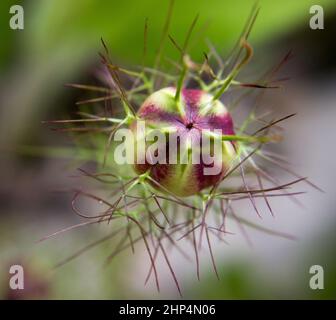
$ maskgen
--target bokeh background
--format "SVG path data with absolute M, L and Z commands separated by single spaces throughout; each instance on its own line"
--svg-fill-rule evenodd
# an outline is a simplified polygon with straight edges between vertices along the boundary
M 144 18 L 149 18 L 148 49 L 148 66 L 154 59 L 169 1 L 146 0 L 134 1 L 54 0 L 9 1 L 1 0 L 0 5 L 0 276 L 0 298 L 50 298 L 69 299 L 178 298 L 177 293 L 167 268 L 161 267 L 161 293 L 157 293 L 152 283 L 144 286 L 143 282 L 149 262 L 141 245 L 133 256 L 130 251 L 123 253 L 106 268 L 102 267 L 104 259 L 111 249 L 111 242 L 101 245 L 56 270 L 51 269 L 56 263 L 79 248 L 107 232 L 107 226 L 92 226 L 71 232 L 51 240 L 36 244 L 37 239 L 60 228 L 80 222 L 71 212 L 69 194 L 54 191 L 68 188 L 79 182 L 71 178 L 79 164 L 72 161 L 77 151 L 68 148 L 66 136 L 49 130 L 41 120 L 67 118 L 75 109 L 75 101 L 82 97 L 80 92 L 63 86 L 69 82 L 92 83 L 94 72 L 99 63 L 100 37 L 105 38 L 115 62 L 125 66 L 140 65 L 142 55 Z M 214 247 L 221 280 L 216 280 L 206 251 L 201 257 L 201 282 L 197 280 L 194 265 L 176 256 L 173 261 L 185 298 L 248 299 L 270 298 L 309 299 L 336 298 L 336 262 L 335 251 L 336 203 L 334 184 L 336 180 L 335 144 L 336 136 L 336 64 L 335 60 L 336 4 L 334 0 L 286 0 L 280 1 L 260 0 L 261 10 L 251 36 L 251 42 L 255 50 L 255 57 L 247 72 L 252 78 L 277 62 L 290 48 L 294 55 L 280 74 L 292 78 L 281 89 L 266 95 L 262 103 L 282 115 L 295 112 L 297 116 L 284 124 L 285 140 L 273 149 L 287 157 L 296 171 L 309 178 L 326 192 L 322 193 L 300 184 L 300 190 L 309 191 L 300 198 L 306 208 L 299 207 L 286 199 L 271 200 L 277 216 L 272 217 L 265 211 L 262 224 L 298 236 L 298 241 L 289 241 L 264 234 L 254 230 L 247 230 L 254 246 L 249 247 L 237 229 L 237 235 L 231 238 L 229 246 L 220 242 Z M 200 40 L 189 49 L 196 62 L 207 48 L 205 39 L 209 39 L 220 52 L 227 53 L 237 40 L 254 2 L 244 0 L 176 1 L 170 32 L 177 41 L 183 39 L 195 14 L 201 14 L 193 37 Z M 8 290 L 9 266 L 20 263 L 25 267 L 28 288 L 19 294 Z M 24 30 L 10 30 L 9 25 L 9 7 L 14 4 L 23 5 L 25 14 Z M 316 264 L 324 267 L 325 290 L 310 290 L 309 285 L 309 267 Z M 315 3 L 324 8 L 324 30 L 310 30 L 309 25 L 309 7 Z M 167 42 L 164 53 L 167 58 L 176 58 L 176 50 Z M 248 214 L 252 209 L 247 201 L 240 209 Z

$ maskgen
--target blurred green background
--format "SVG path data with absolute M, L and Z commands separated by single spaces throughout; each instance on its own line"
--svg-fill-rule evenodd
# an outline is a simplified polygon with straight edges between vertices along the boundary
M 63 87 L 68 82 L 90 82 L 99 63 L 98 53 L 101 49 L 100 38 L 104 38 L 109 47 L 113 60 L 124 67 L 141 65 L 144 21 L 148 17 L 148 53 L 146 65 L 152 66 L 168 6 L 168 1 L 103 1 L 85 0 L 71 1 L 12 1 L 2 0 L 0 4 L 0 176 L 0 297 L 12 298 L 8 288 L 8 266 L 19 261 L 27 268 L 32 283 L 38 283 L 34 298 L 171 298 L 178 297 L 167 270 L 162 271 L 163 290 L 159 295 L 151 284 L 145 287 L 138 271 L 144 275 L 149 262 L 140 249 L 134 257 L 129 251 L 125 252 L 107 268 L 102 267 L 104 258 L 109 252 L 109 242 L 102 245 L 55 271 L 51 271 L 52 266 L 67 255 L 106 232 L 106 227 L 89 227 L 40 244 L 34 243 L 37 239 L 62 227 L 78 222 L 71 214 L 70 197 L 52 192 L 75 183 L 69 177 L 76 166 L 69 165 L 70 159 L 59 154 L 31 157 L 24 146 L 31 145 L 45 147 L 66 145 L 66 138 L 41 125 L 41 120 L 60 118 L 74 111 L 74 102 L 80 98 L 80 92 Z M 289 242 L 252 231 L 251 236 L 255 243 L 251 250 L 242 239 L 234 239 L 230 245 L 218 244 L 216 250 L 221 280 L 216 280 L 205 252 L 202 262 L 202 280 L 198 283 L 193 265 L 176 258 L 176 269 L 186 298 L 246 299 L 261 298 L 336 298 L 335 224 L 335 204 L 333 184 L 336 170 L 334 161 L 335 105 L 336 64 L 335 59 L 336 1 L 285 0 L 280 1 L 260 0 L 261 10 L 251 36 L 251 42 L 255 49 L 255 63 L 251 67 L 252 72 L 265 69 L 278 61 L 289 49 L 293 49 L 294 58 L 284 70 L 292 79 L 281 92 L 266 98 L 266 103 L 283 114 L 295 112 L 299 114 L 293 125 L 286 125 L 286 140 L 276 150 L 287 155 L 301 174 L 307 175 L 327 192 L 323 195 L 311 190 L 303 200 L 307 209 L 303 210 L 291 204 L 275 200 L 274 205 L 278 214 L 276 219 L 265 217 L 263 223 L 298 235 L 299 241 Z M 200 61 L 207 46 L 205 39 L 209 39 L 222 55 L 226 55 L 237 40 L 254 2 L 243 0 L 196 0 L 192 1 L 175 1 L 170 33 L 179 43 L 183 39 L 195 15 L 200 14 L 189 53 L 196 61 Z M 323 265 L 325 272 L 325 290 L 310 290 L 309 285 L 309 267 L 315 264 Z M 325 30 L 311 30 L 309 26 L 309 7 L 317 3 L 324 8 Z M 24 30 L 10 30 L 8 22 L 10 17 L 9 9 L 15 3 L 24 7 Z M 176 49 L 167 41 L 163 55 L 174 60 L 177 56 Z

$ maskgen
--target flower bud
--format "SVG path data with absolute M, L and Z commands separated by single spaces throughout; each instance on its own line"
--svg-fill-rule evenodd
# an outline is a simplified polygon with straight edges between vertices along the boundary
M 146 99 L 137 113 L 138 119 L 132 123 L 131 128 L 134 134 L 137 153 L 135 157 L 135 171 L 139 174 L 148 173 L 150 177 L 168 191 L 182 197 L 196 194 L 205 188 L 215 185 L 232 166 L 233 162 L 237 157 L 237 150 L 238 146 L 236 141 L 222 141 L 222 135 L 234 135 L 233 121 L 225 106 L 218 100 L 214 100 L 213 96 L 201 90 L 193 89 L 182 89 L 180 99 L 176 99 L 176 88 L 168 87 L 155 92 Z M 137 127 L 140 121 L 145 124 L 142 130 Z

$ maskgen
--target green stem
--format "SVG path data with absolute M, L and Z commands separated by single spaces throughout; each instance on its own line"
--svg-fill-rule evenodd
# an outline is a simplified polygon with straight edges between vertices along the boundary
M 216 94 L 214 95 L 213 100 L 218 100 L 221 96 L 228 88 L 232 83 L 239 72 L 244 65 L 247 64 L 251 57 L 252 57 L 253 53 L 252 47 L 244 40 L 243 40 L 241 44 L 241 46 L 245 48 L 246 52 L 245 56 L 240 63 L 236 64 L 236 65 L 226 78 L 223 81 L 222 87 L 218 90 Z
M 180 114 L 181 115 L 183 116 L 185 112 L 182 106 L 181 101 L 181 94 L 185 77 L 186 77 L 187 71 L 187 67 L 184 63 L 183 68 L 181 74 L 178 81 L 175 96 L 175 98 L 174 98 L 177 104 L 177 107 Z
M 260 143 L 275 142 L 279 140 L 279 137 L 275 136 L 253 136 L 233 135 L 219 135 L 215 133 L 210 131 L 206 131 L 205 133 L 212 137 L 216 139 L 220 139 L 223 141 L 237 141 L 253 143 L 259 142 Z

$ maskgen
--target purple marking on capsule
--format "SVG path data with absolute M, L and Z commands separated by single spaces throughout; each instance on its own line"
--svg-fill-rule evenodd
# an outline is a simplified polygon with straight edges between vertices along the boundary
M 154 104 L 150 104 L 148 105 L 142 106 L 139 111 L 138 114 L 142 120 L 146 120 L 158 122 L 166 122 L 171 124 L 175 126 L 184 126 L 182 120 L 178 114 L 171 113 L 160 109 L 156 106 Z
M 185 104 L 186 119 L 187 124 L 192 123 L 193 123 L 199 111 L 200 102 L 201 96 L 202 98 L 203 93 L 201 90 L 195 89 L 184 89 L 182 90 L 182 94 Z
M 234 131 L 233 122 L 231 117 L 229 113 L 227 113 L 227 114 L 219 116 L 220 115 L 213 115 L 198 117 L 194 124 L 200 129 L 221 129 L 223 134 L 230 135 L 235 135 Z
M 204 169 L 208 167 L 212 167 L 212 165 L 208 165 L 204 164 L 201 160 L 201 164 L 194 165 L 193 169 L 195 174 L 195 178 L 197 182 L 198 187 L 198 191 L 213 185 L 218 182 L 219 178 L 221 177 L 222 171 L 218 174 L 214 175 L 205 175 L 204 173 Z
M 155 164 L 151 169 L 151 175 L 153 179 L 159 183 L 163 180 L 167 178 L 167 176 L 169 173 L 169 165 L 165 164 Z

